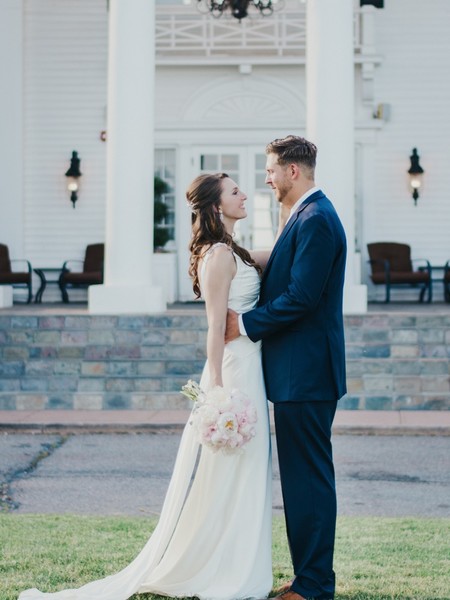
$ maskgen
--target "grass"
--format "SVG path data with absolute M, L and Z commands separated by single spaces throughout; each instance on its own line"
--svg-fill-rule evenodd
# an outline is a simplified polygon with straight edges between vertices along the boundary
M 154 520 L 144 518 L 19 515 L 5 514 L 0 516 L 0 600 L 16 600 L 20 590 L 35 586 L 44 591 L 54 591 L 66 587 L 75 587 L 119 570 L 131 561 L 143 546 L 155 524 Z M 450 519 L 384 518 L 363 518 L 343 517 L 338 520 L 335 561 L 337 577 L 337 600 L 450 600 Z M 290 561 L 282 517 L 275 517 L 274 522 L 273 552 L 274 588 L 287 581 L 291 575 Z M 149 600 L 156 597 L 148 594 L 132 597 L 136 600 Z

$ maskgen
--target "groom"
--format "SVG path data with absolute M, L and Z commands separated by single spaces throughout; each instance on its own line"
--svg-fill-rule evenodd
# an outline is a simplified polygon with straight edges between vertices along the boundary
M 277 597 L 283 600 L 300 600 L 312 598 L 326 600 L 334 598 L 335 584 L 333 560 L 336 514 L 336 493 L 331 441 L 331 428 L 338 400 L 346 393 L 344 341 L 342 302 L 346 253 L 346 242 L 344 230 L 332 203 L 313 182 L 317 150 L 315 145 L 301 137 L 290 136 L 274 141 L 267 146 L 266 182 L 274 191 L 277 199 L 291 214 L 273 249 L 263 275 L 258 307 L 240 316 L 229 310 L 226 337 L 227 342 L 241 335 L 247 335 L 253 341 L 262 340 L 262 354 L 267 396 L 273 402 L 281 482 L 288 539 L 295 576 L 289 588 Z

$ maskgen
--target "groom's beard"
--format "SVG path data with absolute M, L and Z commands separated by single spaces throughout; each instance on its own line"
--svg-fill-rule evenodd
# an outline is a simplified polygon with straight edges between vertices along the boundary
M 282 203 L 292 189 L 293 187 L 293 183 L 286 177 L 285 179 L 277 184 L 276 191 L 275 191 L 277 199 L 280 203 Z

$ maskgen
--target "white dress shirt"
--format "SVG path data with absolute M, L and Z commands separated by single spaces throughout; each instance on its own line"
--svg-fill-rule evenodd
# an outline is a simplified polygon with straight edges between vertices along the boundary
M 316 192 L 319 191 L 320 187 L 315 186 L 310 189 L 304 194 L 302 196 L 293 206 L 290 211 L 290 214 L 286 222 L 285 226 L 289 221 L 292 216 L 306 199 Z
M 319 190 L 321 188 L 314 186 L 305 193 L 301 197 L 292 207 L 288 218 L 284 226 L 288 223 L 292 216 L 306 199 Z M 240 335 L 247 336 L 245 328 L 242 317 L 242 314 L 239 314 L 238 319 Z

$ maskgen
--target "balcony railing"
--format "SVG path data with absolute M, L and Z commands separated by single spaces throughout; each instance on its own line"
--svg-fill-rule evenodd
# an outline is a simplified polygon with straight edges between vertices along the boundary
M 306 37 L 306 15 L 304 5 L 297 2 L 295 10 L 286 8 L 266 17 L 245 18 L 240 22 L 227 14 L 215 19 L 211 15 L 199 13 L 194 5 L 186 6 L 173 6 L 158 5 L 156 17 L 156 56 L 157 64 L 239 64 L 251 60 L 253 64 L 290 63 L 301 64 L 305 62 Z M 354 41 L 355 53 L 360 53 L 363 45 L 362 17 L 364 9 L 356 9 L 354 21 Z

